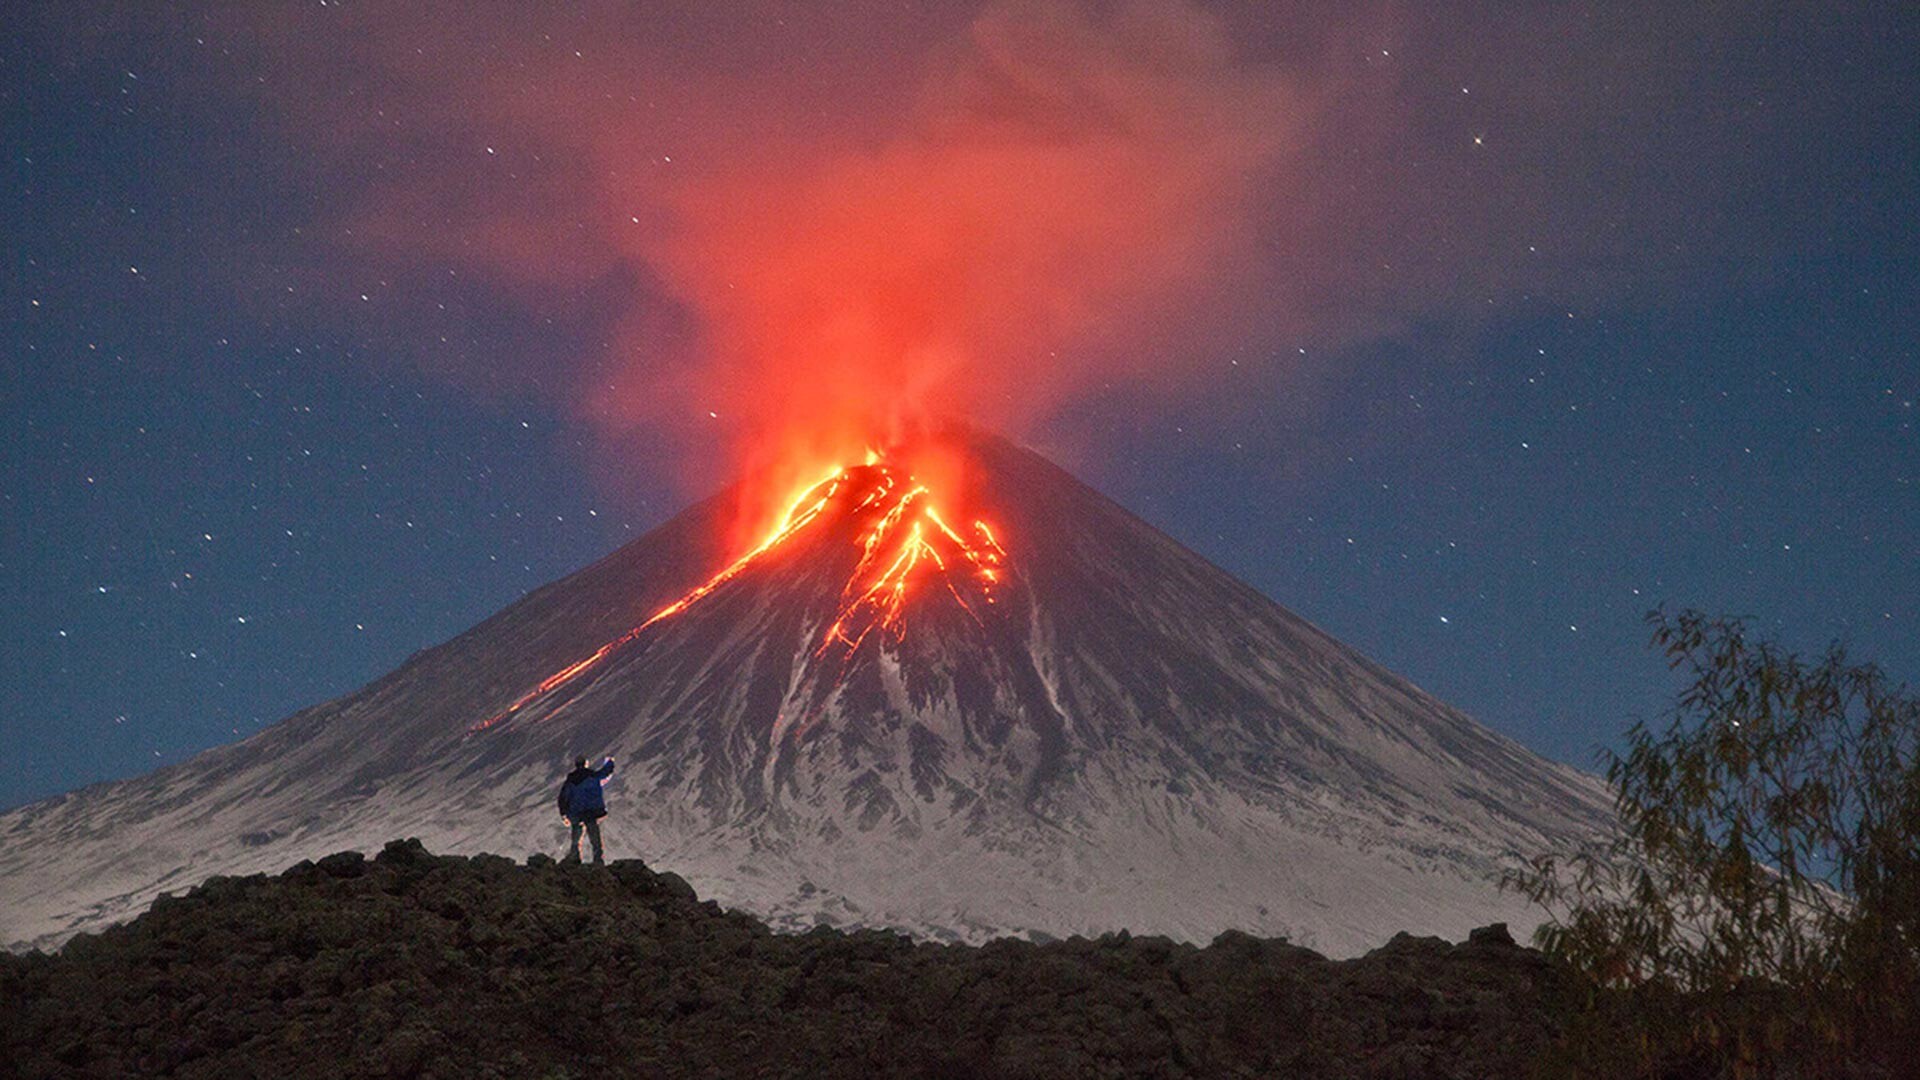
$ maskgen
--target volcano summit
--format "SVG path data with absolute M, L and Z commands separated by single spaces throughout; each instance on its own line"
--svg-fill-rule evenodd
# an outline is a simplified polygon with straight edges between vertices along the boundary
M 136 913 L 160 892 L 412 834 L 444 852 L 560 850 L 551 794 L 574 752 L 619 754 L 608 847 L 681 873 L 702 893 L 787 927 L 874 925 L 950 940 L 1128 930 L 1202 941 L 1229 927 L 1282 936 L 1330 954 L 1358 953 L 1401 930 L 1455 936 L 1496 919 L 1531 924 L 1525 903 L 1495 888 L 1503 861 L 1595 830 L 1609 813 L 1601 784 L 1488 731 L 1270 601 L 1032 453 L 995 437 L 966 433 L 932 439 L 940 459 L 963 462 L 964 486 L 930 482 L 911 451 L 880 452 L 820 479 L 746 555 L 723 551 L 731 494 L 713 496 L 596 564 L 544 588 L 352 695 L 303 711 L 254 737 L 142 777 L 97 786 L 0 814 L 0 943 L 42 946 Z

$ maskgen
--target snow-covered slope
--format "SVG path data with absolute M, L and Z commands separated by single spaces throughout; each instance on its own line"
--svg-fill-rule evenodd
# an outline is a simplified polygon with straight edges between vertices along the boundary
M 619 755 L 607 831 L 610 856 L 638 856 L 684 875 L 700 892 L 787 926 L 881 925 L 969 941 L 1006 933 L 1075 934 L 1122 928 L 1200 941 L 1230 927 L 1281 935 L 1337 956 L 1372 947 L 1400 929 L 1453 936 L 1496 919 L 1531 925 L 1526 905 L 1494 887 L 1502 861 L 1597 827 L 1608 812 L 1599 782 L 1488 731 L 1258 594 L 1029 451 L 989 436 L 950 436 L 969 462 L 970 488 L 993 521 L 991 567 L 935 535 L 894 617 L 861 589 L 886 560 L 861 547 L 890 503 L 859 502 L 885 472 L 850 469 L 794 534 L 670 617 L 648 621 L 720 566 L 725 496 L 700 504 L 592 567 L 544 588 L 355 694 L 303 712 L 252 738 L 136 779 L 96 786 L 0 815 L 0 943 L 43 946 L 140 911 L 156 895 L 219 874 L 277 870 L 301 858 L 418 835 L 436 852 L 559 852 L 563 833 L 551 799 L 573 753 Z M 543 694 L 530 691 L 587 657 L 596 659 Z

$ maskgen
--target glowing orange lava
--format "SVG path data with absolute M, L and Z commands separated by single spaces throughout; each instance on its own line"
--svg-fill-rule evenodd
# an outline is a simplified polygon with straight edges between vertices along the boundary
M 984 603 L 995 603 L 994 591 L 1003 578 L 1006 553 L 988 524 L 977 519 L 964 529 L 955 529 L 939 514 L 930 487 L 890 466 L 877 451 L 869 451 L 863 465 L 839 467 L 795 496 L 771 532 L 758 545 L 644 621 L 584 657 L 547 677 L 496 715 L 472 726 L 470 733 L 490 728 L 597 667 L 614 653 L 639 639 L 648 628 L 684 611 L 740 575 L 769 552 L 832 520 L 851 520 L 861 554 L 839 598 L 837 611 L 810 654 L 817 659 L 839 648 L 847 658 L 876 630 L 899 640 L 909 599 L 927 577 L 935 574 L 962 610 L 978 622 L 979 614 L 958 586 L 965 579 Z

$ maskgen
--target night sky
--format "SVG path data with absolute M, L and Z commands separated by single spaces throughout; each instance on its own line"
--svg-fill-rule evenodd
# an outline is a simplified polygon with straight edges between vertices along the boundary
M 1903 680 L 1920 674 L 1920 9 L 1901 3 L 1323 4 L 669 4 L 485 7 L 461 20 L 320 0 L 251 12 L 235 5 L 48 5 L 9 13 L 0 52 L 0 371 L 0 806 L 175 762 L 354 688 L 650 528 L 793 437 L 799 392 L 841 393 L 811 365 L 802 278 L 911 314 L 867 339 L 857 382 L 888 382 L 895 343 L 943 358 L 926 405 L 1008 431 L 1265 593 L 1470 714 L 1550 756 L 1585 765 L 1633 719 L 1657 714 L 1673 688 L 1640 620 L 1656 603 L 1747 616 L 1801 648 L 1841 639 Z

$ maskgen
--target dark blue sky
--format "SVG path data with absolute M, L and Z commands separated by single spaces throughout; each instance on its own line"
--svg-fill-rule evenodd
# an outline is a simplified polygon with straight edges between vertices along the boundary
M 1441 18 L 1390 6 L 1220 9 L 1247 62 L 1289 75 L 1319 106 L 1286 175 L 1270 181 L 1271 230 L 1296 222 L 1268 268 L 1305 282 L 1285 305 L 1243 304 L 1186 346 L 1178 385 L 1091 385 L 1023 418 L 1015 433 L 1209 558 L 1438 695 L 1548 755 L 1579 762 L 1671 692 L 1640 619 L 1657 602 L 1751 617 L 1797 646 L 1843 639 L 1902 679 L 1920 674 L 1920 202 L 1920 17 L 1902 5 L 1711 5 L 1681 21 L 1632 8 L 1468 6 Z M 583 244 L 590 272 L 519 277 L 486 260 L 435 259 L 340 241 L 389 206 L 466 180 L 457 133 L 471 116 L 528 161 L 565 162 L 567 118 L 518 121 L 493 100 L 575 78 L 541 52 L 568 35 L 605 45 L 608 19 L 674 71 L 790 88 L 824 140 L 860 140 L 889 123 L 888 87 L 911 82 L 972 17 L 971 5 L 815 26 L 803 6 L 759 5 L 750 20 L 673 6 L 575 17 L 491 14 L 474 28 L 330 23 L 325 9 L 253 19 L 218 10 L 58 7 L 27 16 L 0 47 L 0 233 L 6 249 L 0 288 L 0 806 L 176 761 L 355 687 L 656 524 L 723 475 L 725 429 L 609 427 L 573 391 L 646 311 L 663 354 L 699 334 L 699 316 L 664 301 L 649 266 Z M 373 62 L 437 33 L 459 34 L 507 75 L 421 90 L 421 71 Z M 532 199 L 556 236 L 594 228 L 561 169 Z M 637 107 L 594 122 L 702 145 L 713 117 L 690 111 L 687 133 Z M 602 98 L 620 75 L 584 76 Z

